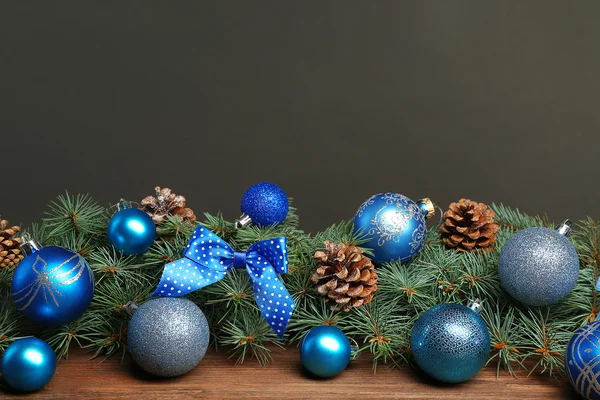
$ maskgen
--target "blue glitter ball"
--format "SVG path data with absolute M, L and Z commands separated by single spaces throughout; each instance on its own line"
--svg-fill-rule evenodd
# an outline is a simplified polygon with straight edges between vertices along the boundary
M 304 367 L 313 374 L 320 377 L 333 377 L 343 371 L 349 363 L 351 355 L 351 347 L 349 341 L 342 331 L 335 327 L 331 326 L 318 326 L 310 330 L 303 338 L 300 345 L 300 356 Z
M 500 254 L 498 271 L 502 286 L 514 298 L 527 306 L 547 306 L 557 303 L 562 299 L 575 287 L 579 274 L 579 259 L 575 248 L 565 236 L 550 228 L 535 227 L 523 230 L 514 234 L 503 247 Z
M 35 323 L 46 327 L 64 325 L 74 320 L 83 314 L 92 300 L 94 293 L 94 279 L 93 274 L 87 262 L 79 254 L 67 249 L 56 246 L 46 246 L 32 252 L 21 261 L 15 270 L 11 284 L 11 291 L 13 300 L 16 306 L 22 314 Z
M 262 182 L 251 186 L 245 193 L 242 199 L 241 206 L 241 211 L 252 219 L 253 223 L 260 226 L 265 226 L 282 223 L 287 216 L 289 209 L 289 205 L 288 198 L 284 191 L 278 186 L 274 184 L 266 182 Z
M 156 237 L 156 227 L 150 216 L 140 209 L 132 208 L 127 208 L 117 212 L 110 220 L 107 233 L 109 242 L 116 250 L 121 251 L 126 255 L 141 254 L 145 253 L 152 245 Z
M 154 375 L 164 377 L 172 377 L 182 375 L 194 368 L 203 358 L 207 350 L 210 338 L 210 332 L 207 320 L 200 308 L 189 300 L 182 298 L 159 297 L 148 301 L 138 308 L 133 315 L 128 328 L 128 348 L 133 358 L 140 367 Z
M 54 374 L 56 369 L 56 357 L 52 348 L 43 340 L 36 338 L 23 338 L 16 341 L 9 345 L 3 355 L 1 365 L 2 376 L 11 388 L 24 392 L 29 392 L 37 390 L 43 387 L 50 381 Z
M 361 246 L 372 249 L 374 253 L 373 261 L 377 264 L 398 260 L 407 261 L 411 259 L 417 254 L 424 244 L 426 235 L 426 227 L 425 220 L 427 215 L 421 205 L 400 194 L 394 193 L 381 193 L 373 196 L 363 203 L 358 210 L 354 219 L 354 233 L 361 233 L 369 240 Z
M 411 351 L 416 362 L 422 370 L 439 381 L 451 383 L 457 383 L 465 381 L 476 375 L 486 363 L 489 355 L 490 347 L 490 336 L 486 324 L 479 315 L 468 307 L 456 304 L 439 304 L 424 312 L 414 324 L 410 338 Z
M 577 330 L 571 339 L 567 347 L 566 360 L 568 376 L 570 382 L 577 392 L 586 399 L 591 400 L 600 400 L 600 381 L 598 378 L 600 375 L 600 321 L 596 321 Z

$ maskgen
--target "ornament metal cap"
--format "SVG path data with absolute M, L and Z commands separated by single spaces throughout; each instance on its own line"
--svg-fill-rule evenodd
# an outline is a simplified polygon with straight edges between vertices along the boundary
M 138 310 L 139 306 L 138 304 L 132 301 L 128 301 L 123 307 L 125 311 L 130 317 Z
M 125 199 L 121 198 L 117 205 L 118 212 L 129 208 L 132 208 L 132 202 Z
M 572 230 L 572 222 L 568 219 L 561 224 L 556 228 L 559 234 L 563 235 L 568 238 Z
M 483 308 L 483 301 L 485 300 L 477 299 L 470 299 L 466 306 L 468 308 L 472 310 L 478 314 L 480 314 Z
M 417 202 L 417 203 L 424 214 L 426 219 L 428 219 L 434 216 L 435 214 L 435 207 L 433 203 L 430 199 L 426 197 L 418 201 Z
M 22 235 L 23 242 L 20 246 L 20 249 L 27 255 L 29 255 L 40 250 L 42 246 L 38 241 L 30 237 L 32 236 L 26 232 Z
M 252 222 L 252 218 L 248 215 L 244 213 L 235 221 L 235 226 L 237 229 L 241 229 L 246 227 L 250 225 Z

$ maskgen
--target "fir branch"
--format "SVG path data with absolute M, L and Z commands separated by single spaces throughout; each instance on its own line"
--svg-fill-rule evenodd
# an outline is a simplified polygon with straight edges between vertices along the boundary
M 49 211 L 45 213 L 48 216 L 43 220 L 48 230 L 48 236 L 55 237 L 62 236 L 71 233 L 78 235 L 101 235 L 108 220 L 108 215 L 105 209 L 97 203 L 88 195 L 77 195 L 73 196 L 66 192 L 65 195 L 61 195 L 54 201 L 50 203 Z
M 509 306 L 502 306 L 488 302 L 482 311 L 481 315 L 488 327 L 490 333 L 491 345 L 491 356 L 486 364 L 488 364 L 496 359 L 498 378 L 501 368 L 507 370 L 512 376 L 516 376 L 513 367 L 513 362 L 524 368 L 520 358 L 521 353 L 517 347 L 517 343 L 522 343 L 522 337 L 515 316 L 516 308 Z
M 512 209 L 507 207 L 502 204 L 497 205 L 493 202 L 490 207 L 495 213 L 495 220 L 499 225 L 512 231 L 517 231 L 531 227 L 541 226 L 542 227 L 553 227 L 553 224 L 548 220 L 547 216 L 542 217 L 536 216 L 530 216 L 520 212 L 518 208 Z

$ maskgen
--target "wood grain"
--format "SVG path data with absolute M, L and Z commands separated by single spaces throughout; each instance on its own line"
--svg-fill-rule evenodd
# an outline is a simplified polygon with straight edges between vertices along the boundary
M 286 350 L 273 348 L 273 363 L 262 368 L 252 360 L 238 366 L 223 353 L 210 349 L 201 363 L 194 370 L 182 377 L 167 379 L 158 379 L 143 372 L 128 356 L 122 364 L 119 357 L 114 357 L 102 363 L 96 360 L 88 360 L 89 355 L 80 350 L 74 351 L 67 361 L 60 362 L 53 380 L 39 392 L 26 395 L 15 393 L 6 388 L 0 388 L 0 399 L 76 399 L 80 400 L 95 399 L 248 399 L 252 398 L 285 399 L 476 399 L 568 399 L 577 398 L 565 378 L 560 380 L 533 375 L 528 378 L 524 370 L 517 380 L 503 372 L 497 380 L 495 368 L 486 368 L 470 381 L 457 385 L 448 385 L 437 383 L 417 373 L 408 367 L 399 369 L 379 366 L 374 376 L 371 361 L 367 358 L 356 360 L 339 376 L 326 380 L 310 376 L 303 371 L 296 347 L 291 347 Z

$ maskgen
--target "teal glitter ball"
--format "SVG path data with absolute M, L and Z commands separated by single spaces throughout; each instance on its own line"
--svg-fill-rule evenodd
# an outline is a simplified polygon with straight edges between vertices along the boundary
M 483 320 L 476 312 L 465 306 L 457 304 L 441 304 L 433 307 L 423 313 L 415 323 L 411 335 L 411 351 L 416 362 L 423 371 L 439 381 L 451 383 L 457 383 L 465 381 L 476 375 L 486 363 L 489 355 L 490 347 L 490 337 L 487 326 Z

